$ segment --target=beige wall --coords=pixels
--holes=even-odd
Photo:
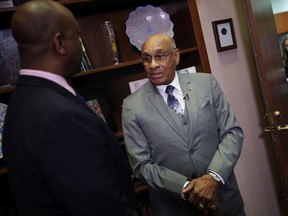
[[[273,176],[275,168],[274,162],[271,158],[271,146],[269,136],[262,133],[266,123],[264,119],[265,110],[264,108],[259,85],[257,77],[257,73],[250,41],[248,28],[246,22],[245,13],[242,4],[242,0],[196,0],[204,35],[207,50],[212,72],[217,79],[231,104],[244,131],[245,135],[242,154],[235,170],[239,185],[245,204],[245,209],[248,216],[280,216],[280,209],[278,203],[277,182]],[[232,17],[234,25],[237,43],[238,47],[235,49],[217,53],[211,22],[217,20],[226,19]]]

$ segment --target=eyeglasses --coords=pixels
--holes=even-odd
[[[169,55],[176,50],[176,48],[172,48],[170,51],[166,52],[161,52],[157,53],[154,57],[154,60],[161,64],[161,63],[165,63],[167,60]],[[153,59],[153,56],[148,55],[144,55],[143,57],[142,55],[142,64],[145,66],[147,66],[151,64]]]

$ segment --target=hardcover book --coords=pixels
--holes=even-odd
[[[92,69],[92,65],[87,54],[85,47],[81,38],[80,36],[79,39],[81,43],[83,54],[81,64],[81,71],[85,71],[90,70]]]
[[[20,64],[20,60],[18,51],[17,46],[17,44],[12,35],[11,29],[3,29],[5,30],[0,30],[0,87],[3,87],[12,85],[16,83],[19,74]]]
[[[106,99],[104,90],[100,88],[93,86],[88,86],[90,87],[81,88],[77,88],[77,92],[81,95],[82,95],[88,106],[113,130],[117,129],[110,109],[110,107]]]
[[[7,104],[0,103],[0,159],[3,158],[2,149],[2,135],[4,126],[4,122],[6,114],[7,108]]]
[[[87,105],[102,119],[105,123],[107,123],[103,113],[101,109],[100,105],[97,99],[96,98],[91,100],[86,101]]]

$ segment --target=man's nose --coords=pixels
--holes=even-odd
[[[158,67],[160,65],[158,61],[153,57],[151,61],[150,66],[152,68]]]

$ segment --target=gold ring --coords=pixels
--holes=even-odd
[[[199,204],[198,207],[199,211],[200,210],[204,209],[204,205],[203,204]]]
[[[216,206],[214,205],[212,205],[211,208],[212,210],[216,210]]]

